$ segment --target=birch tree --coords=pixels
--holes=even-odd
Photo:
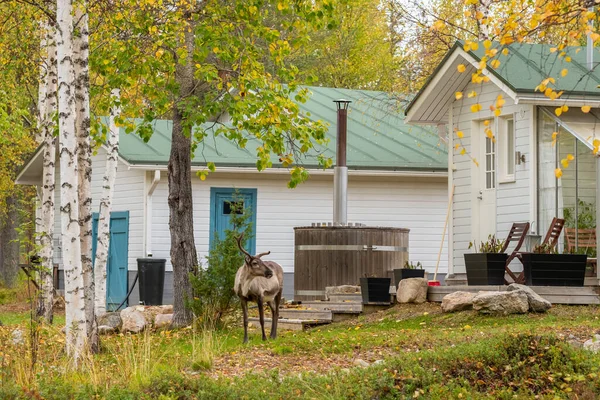
[[[77,137],[75,127],[76,110],[75,105],[73,57],[73,31],[72,0],[57,0],[57,23],[58,37],[57,41],[58,83],[58,113],[60,151],[60,169],[61,201],[60,207],[61,221],[62,249],[65,281],[66,325],[66,342],[67,352],[76,366],[85,350],[88,339],[88,331],[86,323],[86,313],[80,239],[81,233],[78,195],[79,191],[77,149]]]
[[[95,313],[98,317],[106,312],[107,270],[107,265],[110,243],[110,215],[112,204],[112,198],[118,163],[119,129],[116,122],[120,115],[119,98],[119,89],[114,89],[111,94],[116,103],[111,110],[108,132],[106,141],[107,153],[105,172],[103,179],[102,192],[100,203],[98,226],[98,238],[94,268],[95,290]]]
[[[53,248],[55,197],[56,138],[54,132],[54,116],[57,110],[56,93],[56,62],[55,29],[49,23],[45,23],[43,29],[45,37],[43,44],[46,52],[44,65],[42,67],[45,73],[40,85],[41,89],[39,93],[40,105],[40,130],[43,141],[43,179],[41,191],[41,224],[40,228],[41,286],[37,314],[50,324],[53,322],[53,299],[54,295],[53,266],[54,248]]]

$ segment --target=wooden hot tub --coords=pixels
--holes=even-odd
[[[294,300],[312,300],[325,298],[325,287],[329,286],[350,285],[359,285],[359,279],[366,276],[387,277],[392,278],[394,268],[402,268],[408,257],[409,229],[385,227],[349,226],[316,226],[312,227],[294,227],[295,235],[294,280]]]

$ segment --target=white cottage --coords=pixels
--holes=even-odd
[[[431,130],[406,126],[394,106],[395,102],[384,93],[378,92],[311,87],[312,96],[301,108],[305,114],[330,123],[329,136],[331,142],[324,152],[335,157],[336,107],[333,100],[344,98],[352,101],[348,116],[348,221],[374,225],[410,228],[409,256],[411,260],[420,261],[429,272],[434,270],[441,241],[447,206],[447,147]],[[293,298],[294,248],[294,227],[333,220],[333,170],[320,170],[309,160],[304,161],[311,174],[308,181],[294,189],[288,189],[289,171],[284,168],[272,168],[260,173],[255,170],[255,155],[219,137],[208,139],[196,150],[192,170],[204,169],[207,161],[214,161],[218,169],[204,181],[193,178],[195,237],[199,259],[204,260],[216,232],[220,232],[228,221],[228,203],[234,189],[240,189],[253,213],[255,237],[248,250],[252,252],[272,251],[269,258],[280,262],[285,272],[285,298]],[[172,300],[171,266],[169,261],[170,247],[167,170],[170,147],[171,121],[155,121],[153,137],[146,143],[137,136],[120,133],[119,161],[114,194],[111,233],[112,258],[109,262],[109,295],[118,300],[123,297],[137,270],[136,259],[151,254],[154,258],[167,258],[167,273],[165,285],[165,302]],[[92,191],[93,208],[97,212],[107,151],[101,147],[93,157]],[[40,185],[42,177],[42,153],[40,149],[19,173],[18,184]],[[445,246],[439,271],[443,278],[447,270]],[[60,238],[56,239],[56,263],[61,267]],[[138,302],[135,289],[129,304]],[[57,211],[56,232],[61,231]],[[56,205],[58,210],[59,200],[57,191]]]
[[[553,217],[566,219],[566,227],[596,229],[599,171],[594,140],[600,137],[600,69],[586,55],[586,48],[570,47],[557,51],[548,45],[518,44],[503,46],[493,43],[500,65],[496,68],[489,67],[483,72],[487,81],[473,84],[472,76],[478,69],[486,51],[482,42],[477,50],[465,51],[463,43],[457,42],[448,53],[429,80],[407,108],[405,122],[416,125],[447,125],[449,134],[448,181],[449,191],[454,187],[449,233],[448,266],[449,278],[464,282],[465,271],[463,254],[468,251],[469,241],[485,241],[490,233],[501,239],[506,237],[514,222],[531,222],[530,234],[544,236]],[[496,106],[499,94],[506,101],[498,117],[490,106]],[[562,95],[554,100],[547,88]],[[491,128],[493,140],[486,135],[485,128]],[[473,113],[472,106],[480,104],[482,109]],[[593,57],[600,61],[598,50],[593,50]],[[510,268],[521,269],[520,263],[513,263]],[[586,283],[596,285],[598,281],[591,279]],[[563,233],[560,246],[565,246]]]

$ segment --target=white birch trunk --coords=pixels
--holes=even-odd
[[[89,52],[89,39],[87,5],[87,0],[75,7],[75,19],[77,23],[76,35],[73,40],[73,57],[75,80],[76,127],[77,143],[77,154],[79,189],[79,217],[81,228],[81,258],[83,278],[86,320],[89,344],[94,353],[98,348],[98,339],[94,313],[94,281],[92,261],[92,249],[91,176],[92,172],[91,157],[89,86],[89,70],[88,66]]]
[[[42,84],[46,87],[40,90],[40,130],[43,141],[43,180],[41,192],[41,224],[40,229],[41,284],[41,288],[38,309],[38,316],[43,318],[48,323],[53,323],[53,302],[54,296],[53,273],[53,250],[55,181],[56,143],[56,138],[54,134],[54,124],[53,117],[57,107],[56,98],[56,84],[57,80],[56,67],[55,29],[45,24],[45,39],[43,43],[46,49],[45,66],[45,75]]]
[[[100,203],[98,226],[98,241],[96,251],[96,257],[94,267],[95,289],[95,312],[98,317],[106,312],[107,268],[108,253],[110,242],[110,215],[112,198],[118,163],[119,130],[114,119],[120,115],[120,95],[118,89],[113,89],[112,94],[115,104],[111,110],[109,126],[109,132],[107,137],[106,146],[108,150],[105,173],[103,179],[102,193]]]
[[[75,129],[75,111],[73,57],[73,33],[72,0],[57,0],[57,20],[58,38],[57,42],[58,80],[58,94],[60,157],[60,168],[61,202],[60,206],[61,220],[62,251],[65,279],[66,350],[74,365],[78,365],[79,361],[86,350],[87,334],[83,277],[81,259],[80,232],[78,195],[79,191],[77,153],[77,141]]]

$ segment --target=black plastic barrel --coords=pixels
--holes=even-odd
[[[146,305],[162,305],[165,273],[165,259],[145,258],[138,258],[137,261],[138,266],[139,288],[140,303]]]

